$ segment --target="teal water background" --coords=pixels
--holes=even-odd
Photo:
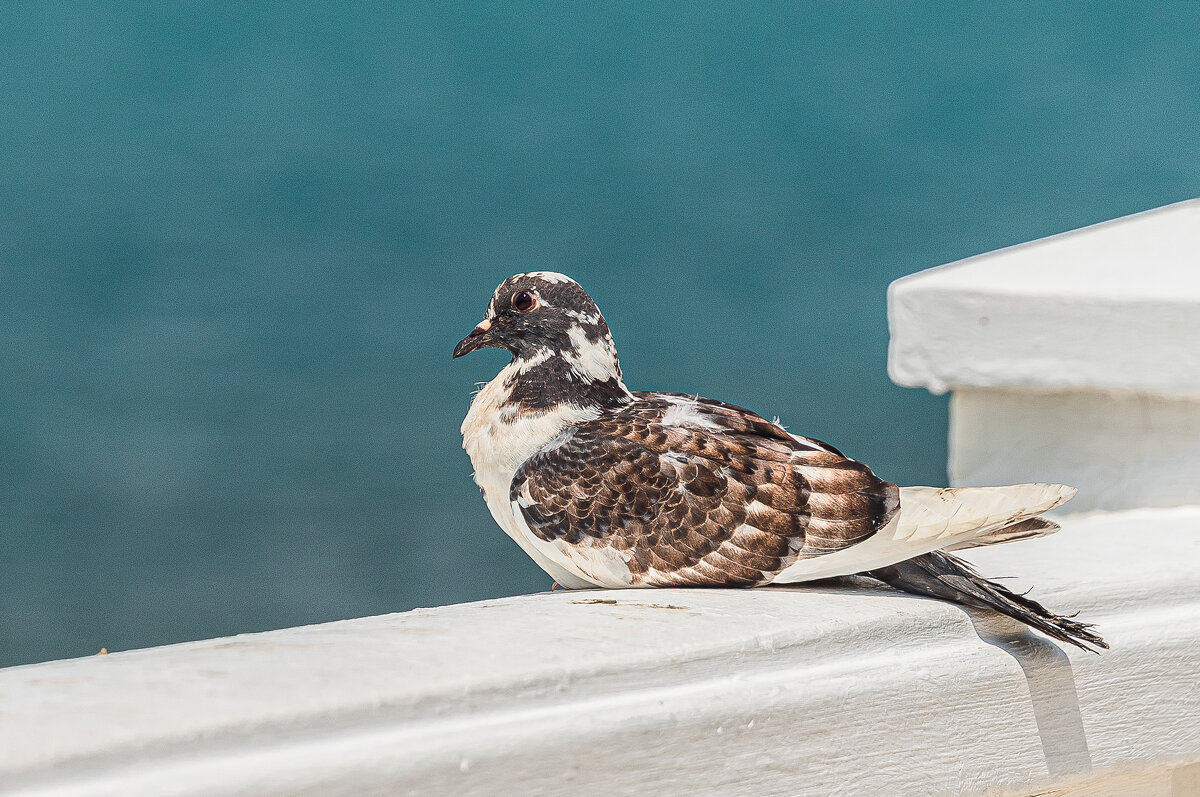
[[[1200,6],[1195,3],[787,4],[8,3],[0,12],[0,666],[546,589],[550,581],[493,525],[473,484],[457,431],[474,383],[489,379],[505,360],[494,350],[451,363],[451,346],[477,322],[497,281],[516,271],[547,267],[574,275],[593,293],[612,326],[631,387],[696,392],[748,406],[846,450],[896,482],[944,483],[946,401],[887,381],[885,289],[892,278],[967,256],[1200,194]]]

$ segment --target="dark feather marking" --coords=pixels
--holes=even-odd
[[[633,403],[608,408],[595,420],[580,424],[565,443],[532,456],[515,475],[511,494],[518,503],[531,531],[543,540],[595,546],[603,543],[627,555],[633,584],[662,585],[749,585],[765,583],[797,559],[829,553],[866,539],[893,517],[898,507],[898,488],[875,477],[865,465],[796,440],[783,429],[748,411],[724,403],[673,394],[635,393]],[[661,423],[668,410],[680,400],[692,403],[688,409],[704,422],[697,427]]]
[[[1108,649],[1109,645],[1094,630],[1092,625],[1053,613],[1037,602],[981,576],[967,562],[942,552],[932,552],[887,567],[863,573],[899,589],[915,594],[935,597],[970,606],[989,608],[1022,622],[1054,638],[1092,652],[1098,652],[1095,648]]]
[[[593,405],[601,407],[615,406],[629,401],[629,395],[620,381],[614,378],[585,382],[560,362],[554,362],[553,356],[550,360],[531,368],[517,378],[511,380],[509,401],[524,411],[546,410],[556,406],[566,399],[581,405]]]

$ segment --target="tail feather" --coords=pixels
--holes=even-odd
[[[1090,647],[1108,649],[1108,644],[1091,629],[1095,626],[1052,613],[1039,603],[981,576],[965,561],[941,551],[935,551],[886,567],[862,573],[896,588],[914,594],[934,597],[969,606],[990,608],[1036,629],[1053,638],[1092,652],[1099,652]]]
[[[953,551],[993,545],[1051,535],[1061,529],[1057,523],[1041,517],[1035,517],[946,546],[940,550],[947,551]]]
[[[900,508],[898,536],[913,540],[939,539],[964,541],[968,538],[981,536],[1035,517],[1068,501],[1076,492],[1075,488],[1059,484],[1032,483],[991,487],[971,487],[941,488],[917,486],[900,488]]]
[[[900,512],[887,525],[862,542],[819,556],[799,559],[774,576],[772,583],[785,584],[860,573],[937,550],[949,550],[991,544],[1048,533],[1057,527],[1049,521],[1032,521],[1037,516],[1066,502],[1077,492],[1074,487],[1058,484],[1031,483],[1005,486],[968,488],[903,487],[899,489]]]

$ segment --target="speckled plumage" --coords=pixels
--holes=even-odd
[[[898,508],[898,487],[875,477],[867,467],[826,447],[802,441],[750,411],[717,402],[677,394],[633,393],[632,400],[574,428],[560,443],[534,454],[516,473],[509,492],[532,532],[543,541],[608,548],[622,556],[629,570],[628,585],[762,585],[798,559],[829,553],[864,540],[889,521]],[[672,409],[687,408],[673,424]]]

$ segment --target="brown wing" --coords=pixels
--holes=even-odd
[[[798,559],[829,553],[864,540],[889,521],[898,506],[898,488],[875,477],[867,467],[819,443],[797,438],[752,412],[730,405],[671,394],[636,394],[634,403],[581,426],[528,460],[514,477],[510,496],[534,535],[562,551],[564,556],[602,585],[751,585],[763,583]],[[628,569],[627,579],[611,576],[614,560]]]

